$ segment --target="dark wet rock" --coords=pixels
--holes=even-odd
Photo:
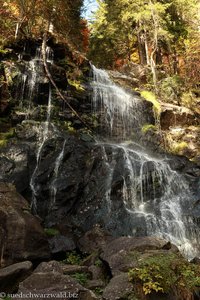
[[[2,266],[21,261],[26,260],[37,261],[49,258],[50,254],[47,239],[43,230],[37,218],[31,215],[29,206],[26,200],[22,196],[18,194],[13,186],[7,184],[1,183],[0,186],[0,229],[1,235],[0,244],[0,248],[2,252]]]
[[[62,252],[65,252],[75,250],[76,248],[75,242],[70,238],[66,236],[61,235],[57,235],[53,237],[48,239],[49,244],[51,253],[54,254]]]
[[[67,81],[65,69],[61,67],[57,66],[54,64],[52,65],[50,65],[49,68],[50,71],[53,76],[53,79],[58,87],[59,88],[63,89],[67,89],[68,83]]]
[[[10,293],[16,292],[18,288],[18,284],[31,274],[32,267],[32,263],[29,261],[24,261],[26,262],[22,262],[11,265],[2,269],[0,269],[0,290],[1,292]]]
[[[124,273],[123,273],[111,279],[111,280],[103,292],[103,299],[108,300],[113,300],[128,299],[128,296],[132,295],[133,297],[134,295],[133,286],[130,282],[128,276],[128,274]]]

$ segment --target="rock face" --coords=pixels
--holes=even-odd
[[[105,289],[103,293],[103,299],[108,300],[126,299],[130,296],[134,297],[133,286],[130,282],[127,274],[124,273],[114,277],[111,280]]]
[[[124,178],[127,174],[127,160],[123,148],[115,148],[111,145],[101,144],[95,144],[92,140],[90,135],[74,134],[72,135],[62,129],[60,130],[49,129],[48,137],[45,141],[40,153],[40,164],[36,170],[36,158],[41,140],[40,133],[44,131],[44,123],[38,125],[36,122],[32,122],[25,121],[22,125],[18,125],[16,129],[16,137],[9,142],[8,146],[2,150],[1,165],[1,179],[16,185],[18,191],[31,202],[33,196],[33,192],[30,185],[31,180],[35,174],[34,182],[34,187],[37,191],[36,197],[37,213],[44,219],[45,227],[55,227],[59,229],[61,235],[52,237],[50,242],[52,253],[64,252],[65,250],[74,248],[73,235],[79,236],[90,229],[96,224],[100,224],[101,227],[106,229],[114,235],[122,235],[131,234],[134,227],[137,236],[142,236],[146,235],[146,226],[143,219],[137,220],[130,215],[125,206],[123,190]],[[186,175],[194,193],[193,199],[198,198],[198,182],[199,170],[197,166],[186,159],[169,155],[165,155],[165,161],[170,164],[171,168]],[[95,247],[94,239],[90,245],[90,238],[88,235],[84,251],[88,252]],[[153,187],[149,183],[147,196],[149,201],[153,192]],[[103,241],[96,230],[94,234],[100,239],[96,241],[97,245]],[[135,167],[136,173],[140,174],[140,165],[135,162]],[[149,162],[147,171],[150,172],[153,167]],[[109,202],[110,200],[112,204],[112,215],[110,213]],[[133,151],[140,151],[140,149],[133,145]],[[162,191],[157,187],[157,192],[158,198]],[[195,215],[198,215],[198,205],[195,208]],[[62,159],[58,161],[59,156]]]
[[[0,242],[1,256],[1,266],[3,266],[20,261],[27,260],[37,261],[49,258],[50,254],[47,239],[43,230],[39,222],[36,217],[32,216],[29,211],[29,206],[27,202],[23,197],[18,194],[13,186],[2,183],[0,185],[0,226],[1,238]]]
[[[183,126],[188,125],[186,126],[195,125],[199,123],[199,122],[197,117],[194,112],[189,109],[184,107],[178,106],[171,104],[162,103],[162,112],[160,117],[160,121],[161,129],[166,130],[167,128],[168,130],[170,126]]]

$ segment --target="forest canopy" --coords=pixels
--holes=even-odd
[[[152,70],[154,86],[157,82],[157,71],[162,70],[171,76],[176,75],[181,75],[188,79],[188,84],[199,83],[200,79],[200,73],[199,69],[200,61],[200,0],[98,0],[99,5],[99,9],[96,11],[94,21],[91,26],[90,55],[95,64],[108,68],[115,68],[129,62],[133,62],[148,66]]]
[[[81,37],[81,29],[85,26],[85,22],[81,22],[81,11],[83,4],[83,0],[44,0],[46,1],[38,0],[0,0],[0,21],[1,45],[5,44],[9,40],[16,38],[22,38],[36,37],[40,36],[43,31],[52,31],[61,39],[70,39],[71,42],[78,43]]]

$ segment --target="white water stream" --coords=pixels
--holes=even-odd
[[[39,136],[40,136],[38,149],[36,159],[36,166],[33,173],[31,177],[30,184],[31,189],[32,193],[32,208],[36,213],[37,209],[37,202],[36,198],[38,189],[38,187],[36,183],[37,173],[39,167],[41,156],[42,150],[45,143],[49,136],[49,130],[51,114],[51,107],[52,107],[51,103],[52,99],[52,94],[51,87],[49,84],[49,93],[47,110],[46,123],[45,121],[44,126]]]
[[[138,219],[138,224],[141,217],[145,220],[146,228],[146,235],[160,237],[170,241],[177,246],[189,259],[199,255],[199,251],[198,246],[200,238],[198,229],[191,218],[187,218],[185,208],[190,207],[191,194],[189,185],[186,180],[182,175],[171,169],[166,159],[147,154],[146,150],[137,143],[124,143],[124,137],[129,137],[131,131],[135,130],[134,126],[141,128],[145,121],[141,109],[142,106],[138,97],[132,96],[124,90],[116,85],[111,81],[107,72],[93,67],[93,79],[92,83],[93,91],[92,103],[93,107],[93,113],[103,110],[102,125],[106,122],[110,131],[110,137],[108,143],[99,142],[98,144],[103,150],[105,154],[103,159],[105,162],[107,173],[105,177],[106,192],[104,197],[108,212],[112,219],[112,206],[113,206],[111,194],[114,171],[121,162],[121,175],[122,187],[121,200],[125,209],[131,218]],[[120,136],[121,140],[118,144],[114,143],[113,132],[120,123],[122,127]],[[111,152],[109,159],[106,150],[107,146]],[[132,228],[132,235],[136,235],[136,228]]]
[[[60,153],[57,158],[55,162],[54,173],[53,177],[53,181],[52,181],[50,190],[51,198],[51,202],[50,209],[52,208],[56,201],[56,196],[58,187],[57,186],[57,180],[59,172],[59,169],[62,163],[64,155],[65,147],[66,143],[66,139],[63,143],[63,146]]]

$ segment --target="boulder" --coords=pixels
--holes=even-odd
[[[0,248],[2,260],[1,261],[1,266],[5,266],[17,262],[27,260],[35,261],[47,259],[50,257],[50,253],[47,239],[45,234],[37,218],[31,215],[29,206],[27,202],[21,195],[17,193],[14,187],[10,184],[0,183],[0,233],[1,231],[0,240]]]
[[[137,266],[138,262],[138,253],[148,250],[157,250],[162,249],[168,243],[164,240],[152,237],[143,237],[139,238],[129,237],[120,237],[107,244],[104,249],[101,255],[101,259],[108,263],[112,274],[114,276],[121,274],[121,272],[128,272],[129,269]]]
[[[62,235],[56,235],[48,240],[49,242],[50,249],[52,254],[56,254],[58,253],[70,251],[75,250],[76,246],[73,240],[73,239],[67,237]]]
[[[99,279],[100,280],[89,280],[86,285],[88,289],[93,290],[98,289],[96,288],[100,288],[103,289],[105,286],[105,282],[103,282],[103,281]]]
[[[113,240],[113,238],[110,234],[110,233],[102,229],[101,228],[100,226],[96,225],[89,231],[85,233],[83,237],[80,238],[78,242],[80,250],[89,254],[96,251],[96,250],[103,249],[105,245],[109,242]]]
[[[82,300],[93,300],[98,299],[93,292],[87,289],[82,286],[74,279],[67,275],[63,275],[55,262],[51,262],[49,263],[44,263],[39,266],[32,275],[25,280],[21,283],[20,283],[18,292],[15,297],[15,299],[25,299],[22,295],[28,293],[37,294],[37,299],[43,299],[45,294],[51,294],[55,298],[59,300],[64,299],[70,299],[70,298]]]
[[[128,296],[134,296],[133,287],[133,286],[129,281],[128,274],[124,273],[122,274],[121,274],[112,278],[108,285],[106,287],[103,293],[103,299],[108,300],[129,299]]]
[[[58,262],[53,260],[54,261],[44,262],[40,263],[37,268],[36,268],[34,272],[37,273],[43,272],[42,273],[54,272],[58,273],[63,274],[62,264]]]
[[[166,103],[162,103],[161,106],[162,111],[160,117],[160,125],[162,130],[166,130],[168,129],[175,124],[177,125],[175,126],[181,126],[188,125],[186,126],[198,124],[198,121],[194,112],[189,109],[185,107],[178,106],[173,104]]]
[[[17,263],[9,266],[2,269],[0,269],[0,290],[1,292],[10,293],[16,292],[17,291],[19,282],[20,282],[30,275],[32,267],[32,263],[29,261],[24,261],[26,262]]]

